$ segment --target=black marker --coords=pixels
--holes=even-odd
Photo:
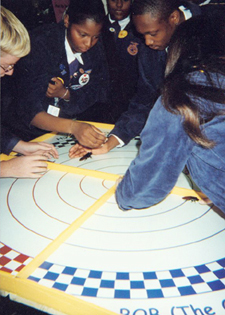
[[[192,196],[186,196],[181,199],[183,199],[189,201],[190,200],[191,202],[195,202],[200,200],[196,197]]]
[[[88,153],[79,159],[79,161],[82,161],[88,159],[90,156],[91,158],[92,152],[88,152]]]
[[[55,85],[56,82],[52,80],[50,80],[49,83],[53,85]]]

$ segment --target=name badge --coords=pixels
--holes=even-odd
[[[58,117],[59,116],[60,108],[52,105],[49,105],[47,111],[47,113],[53,116]]]

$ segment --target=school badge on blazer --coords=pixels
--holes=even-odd
[[[86,85],[89,81],[90,79],[89,74],[85,73],[84,74],[83,73],[79,79],[79,84],[82,85]]]
[[[140,44],[134,42],[130,42],[130,44],[127,49],[128,53],[131,55],[136,55],[138,52],[138,47],[136,47]]]
[[[80,68],[79,71],[76,72],[76,76],[74,75],[71,80],[70,84],[70,88],[73,90],[77,90],[81,88],[87,84],[90,80],[90,75],[92,71],[91,69],[85,71],[84,69]]]
[[[129,33],[125,30],[121,30],[118,35],[118,38],[125,38],[128,34]]]

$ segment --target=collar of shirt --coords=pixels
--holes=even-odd
[[[185,20],[187,20],[191,18],[192,16],[192,15],[191,11],[183,6],[180,6],[179,9],[180,10],[182,11],[185,17]],[[166,53],[168,53],[168,45],[165,49]]]
[[[192,16],[192,15],[191,11],[183,6],[181,6],[180,5],[179,10],[182,11],[185,17],[185,20],[187,20],[191,18]]]
[[[204,2],[199,4],[199,6],[205,5],[210,3],[211,1],[212,0],[208,0],[204,1]]]
[[[119,24],[121,28],[121,30],[125,29],[125,28],[128,24],[130,21],[130,16],[126,17],[125,19],[118,21]],[[109,21],[112,23],[116,21],[114,20],[112,20],[110,16],[111,15],[108,15],[109,19]]]
[[[82,57],[82,53],[73,53],[71,48],[67,39],[67,36],[65,36],[65,47],[67,59],[68,64],[69,64],[75,60],[76,59],[83,65],[84,63]]]

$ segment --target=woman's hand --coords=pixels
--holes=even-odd
[[[41,155],[45,156],[49,159],[52,158],[52,157],[57,159],[58,157],[58,153],[55,147],[51,144],[46,143],[42,142],[25,142],[21,140],[20,140],[13,149],[13,151],[20,153],[24,155]]]
[[[82,157],[88,153],[88,152],[92,152],[93,151],[89,149],[77,143],[78,144],[76,144],[72,147],[70,148],[69,153],[69,157],[71,158],[75,158]]]
[[[108,139],[107,137],[105,143],[94,149],[90,150],[90,149],[79,144],[74,145],[70,150],[69,153],[69,157],[72,158],[82,157],[83,156],[89,152],[90,152],[94,155],[106,154],[108,152],[119,144],[118,140],[113,136],[110,136]]]
[[[12,158],[11,160],[6,161],[2,161],[0,164],[1,174],[0,172],[1,177],[5,177],[26,178],[40,178],[47,170],[47,165],[46,161],[49,159],[45,156],[39,155],[32,155],[30,156],[25,156]]]

